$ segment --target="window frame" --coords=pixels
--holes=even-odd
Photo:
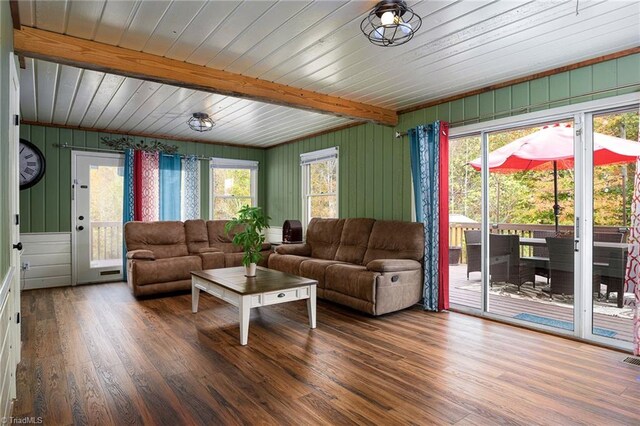
[[[310,205],[312,197],[325,196],[335,196],[337,217],[339,217],[339,190],[339,147],[332,147],[324,149],[300,154],[301,178],[301,182],[302,224],[305,231],[310,220]],[[336,188],[335,192],[323,193],[310,193],[310,165],[316,163],[324,162],[329,160],[335,160],[336,164],[336,172],[335,174]]]
[[[209,186],[210,184],[209,195],[210,199],[209,204],[209,220],[226,220],[219,218],[214,218],[216,199],[247,199],[251,201],[250,205],[254,207],[258,206],[258,180],[259,162],[250,160],[228,159],[211,157],[209,164]],[[214,191],[215,186],[214,183],[216,169],[224,169],[235,170],[239,169],[250,170],[250,196],[221,195],[216,195]]]

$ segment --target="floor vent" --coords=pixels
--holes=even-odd
[[[635,365],[640,366],[640,358],[634,357],[628,357],[624,359],[623,362]]]

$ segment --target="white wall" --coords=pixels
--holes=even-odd
[[[71,272],[71,233],[31,233],[29,234],[21,234],[21,240],[24,246],[21,260],[23,266],[21,286],[23,290],[54,287],[67,286],[72,285]],[[27,262],[30,263],[29,269],[25,271],[24,267]]]

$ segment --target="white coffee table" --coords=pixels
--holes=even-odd
[[[239,308],[240,332],[240,345],[247,345],[250,314],[251,308],[266,306],[300,300],[307,299],[307,304],[310,328],[316,328],[316,291],[317,281],[261,267],[257,268],[256,277],[249,278],[245,276],[245,267],[233,267],[192,272],[192,312],[196,313],[198,309],[199,295],[201,290],[206,292]]]

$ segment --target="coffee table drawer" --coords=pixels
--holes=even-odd
[[[263,293],[263,305],[267,305],[286,302],[296,300],[309,298],[309,291],[308,287],[302,287],[304,288],[299,288],[280,291],[267,293]]]

